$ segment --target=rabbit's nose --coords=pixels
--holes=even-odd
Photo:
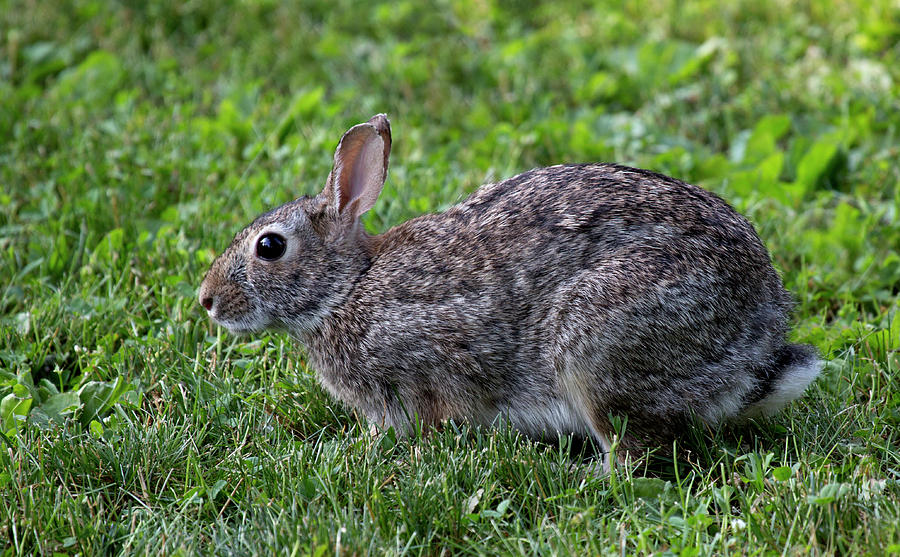
[[[199,293],[199,302],[208,312],[211,311],[215,304],[215,298],[210,294],[210,290],[207,285],[205,280],[201,287]]]

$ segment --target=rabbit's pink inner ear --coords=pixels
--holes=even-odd
[[[377,135],[372,139],[365,142],[354,162],[352,171],[347,184],[348,192],[346,205],[341,205],[341,211],[350,210],[353,217],[358,217],[373,207],[382,189],[385,179],[384,156],[384,141]],[[340,197],[344,198],[343,192]]]
[[[351,218],[356,218],[371,208],[379,195],[386,177],[386,145],[373,124],[366,123],[355,126],[344,135],[335,154],[335,162],[331,177],[331,191],[339,213],[343,215],[350,211]]]

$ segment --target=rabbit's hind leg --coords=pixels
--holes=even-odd
[[[611,285],[604,274],[585,276],[560,297],[559,309],[553,314],[555,334],[552,348],[558,384],[574,410],[578,412],[590,435],[604,452],[604,470],[608,472],[614,466],[636,461],[644,456],[648,449],[656,450],[667,445],[670,438],[683,428],[684,400],[672,396],[673,382],[664,369],[653,368],[661,362],[670,362],[673,356],[667,349],[667,344],[649,335],[642,334],[641,323],[634,321],[633,306],[646,301],[647,296],[636,290],[629,302],[613,303],[616,285]]]
[[[584,423],[588,424],[589,433],[596,443],[600,446],[602,459],[602,473],[611,473],[613,466],[630,467],[641,461],[645,455],[648,447],[652,447],[653,443],[642,442],[642,437],[633,433],[629,429],[627,420],[623,421],[624,427],[617,430],[613,423],[611,416],[604,408],[592,403],[587,399],[582,407]]]
[[[612,468],[612,440],[615,432],[610,421],[600,412],[592,389],[579,380],[584,374],[565,370],[558,373],[562,388],[574,413],[578,414],[581,422],[586,429],[582,434],[591,437],[599,448],[602,466],[596,470],[603,474],[608,474]]]

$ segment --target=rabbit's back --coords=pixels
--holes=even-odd
[[[397,306],[446,302],[459,315],[479,315],[482,310],[520,325],[521,333],[536,332],[534,326],[560,310],[560,302],[580,284],[602,278],[603,293],[589,302],[606,308],[627,307],[639,296],[675,292],[682,300],[701,299],[736,311],[767,303],[786,313],[792,305],[762,243],[751,224],[713,193],[658,174],[609,164],[555,166],[533,170],[499,183],[483,186],[464,201],[441,214],[426,215],[401,224],[383,235],[355,299],[362,303],[369,297],[379,300],[372,309],[384,308],[386,300]]]

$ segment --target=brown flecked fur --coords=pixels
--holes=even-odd
[[[660,174],[611,164],[565,165],[536,169],[484,187],[442,214],[422,215],[371,238],[364,233],[358,218],[374,204],[386,176],[391,139],[388,119],[381,114],[345,133],[335,155],[335,166],[319,196],[299,198],[259,217],[242,231],[211,267],[199,292],[213,319],[234,331],[287,330],[307,347],[310,364],[329,393],[364,413],[373,423],[406,432],[416,418],[431,426],[450,418],[488,425],[502,418],[533,436],[573,433],[592,436],[608,450],[613,434],[609,416],[628,417],[621,447],[630,452],[666,443],[696,416],[708,423],[773,411],[801,393],[818,372],[819,361],[813,348],[785,343],[791,300],[752,225],[715,194]],[[277,261],[263,261],[255,253],[257,239],[274,231],[287,241],[287,252]]]

